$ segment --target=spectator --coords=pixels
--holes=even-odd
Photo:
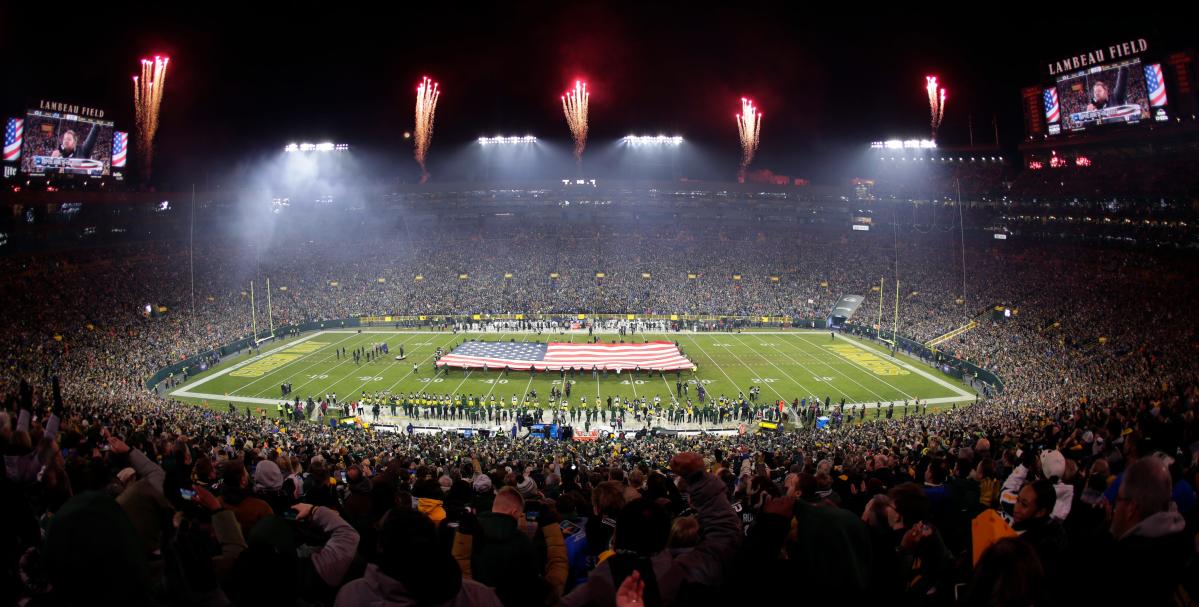
[[[464,578],[453,557],[439,544],[436,527],[427,517],[411,511],[393,511],[386,516],[380,536],[379,556],[376,563],[369,564],[363,577],[348,583],[338,592],[335,605],[339,607],[358,606],[444,605],[452,607],[497,607],[501,604],[494,590],[476,581]]]
[[[552,603],[561,593],[567,574],[565,547],[560,529],[550,509],[542,512],[539,534],[544,540],[544,550],[540,552],[522,528],[525,523],[525,500],[517,490],[511,487],[504,487],[497,493],[491,510],[478,515],[476,524],[460,528],[455,538],[453,552],[464,576],[494,588],[505,605],[535,605]]]

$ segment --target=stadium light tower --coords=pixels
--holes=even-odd
[[[667,146],[676,147],[682,145],[684,141],[683,137],[679,136],[670,136],[664,135],[648,136],[628,135],[621,139],[621,142],[626,145],[639,146]]]
[[[284,153],[311,152],[340,152],[349,150],[349,144],[339,144],[331,142],[324,142],[320,143],[290,143],[284,147]]]
[[[522,137],[512,136],[479,137],[477,140],[478,144],[486,146],[497,145],[527,145],[537,143],[537,138],[531,135],[527,135]]]

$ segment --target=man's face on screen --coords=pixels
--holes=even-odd
[[[67,132],[63,134],[62,141],[62,148],[67,151],[73,151],[76,146],[75,136],[73,132]]]
[[[1093,87],[1093,97],[1096,102],[1105,102],[1108,98],[1108,92],[1105,84],[1101,83],[1096,83]]]

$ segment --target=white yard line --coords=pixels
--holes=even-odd
[[[324,356],[306,365],[298,371],[292,373],[282,379],[281,383],[286,383],[293,378],[316,366],[327,362],[332,359],[326,355],[322,355]],[[252,381],[238,388],[238,391],[242,391],[246,388],[269,376],[276,372],[272,371],[259,378]],[[249,395],[256,397],[261,396],[270,390],[273,387],[268,387],[265,389]],[[329,345],[336,347],[340,344],[351,338],[346,338]],[[310,378],[309,382],[305,382],[302,386],[311,383],[312,379]],[[310,353],[313,354],[317,354],[320,350]],[[338,360],[335,355],[332,360]],[[305,355],[305,360],[308,358]]]
[[[816,394],[808,389],[807,386],[797,380],[791,375],[787,373],[779,367],[772,361],[764,355],[759,354],[759,357],[765,360],[769,364],[794,383],[803,391],[808,392],[808,396],[816,396]],[[784,355],[793,362],[799,365],[806,372],[811,372],[806,366],[782,352],[777,348],[771,347],[777,352]],[[849,396],[837,387],[829,385],[842,394],[842,396]],[[736,334],[740,336],[745,334]],[[752,352],[752,346],[750,348]]]
[[[813,359],[824,365],[872,394],[876,397],[882,400],[881,395],[855,379],[850,375],[840,371],[821,357],[814,356]],[[798,364],[807,372],[815,374],[808,366],[795,359],[785,352],[779,349],[779,353]],[[836,390],[844,397],[848,397],[849,395],[829,382],[826,382]]]
[[[692,343],[713,363],[713,366],[717,367],[726,378],[731,385],[733,390],[740,390],[736,383],[727,373],[720,364],[717,363],[714,358],[713,358],[700,346],[698,341],[696,341],[692,336],[691,339]],[[773,387],[769,388],[776,393],[776,395],[782,398],[782,395],[776,391]],[[699,385],[697,384],[697,390]],[[751,373],[753,372],[751,369]]]
[[[182,394],[208,382],[252,363],[296,345],[323,335],[325,331],[321,331],[277,347],[255,356],[249,358],[241,362],[216,372],[180,388],[170,393],[170,395]],[[307,357],[302,357],[296,361],[301,360]]]
[[[320,394],[329,392],[328,388],[335,386],[346,379],[346,377],[341,377],[324,386],[324,390],[319,389],[313,390],[318,396],[318,401]],[[347,356],[339,363],[328,369],[331,372],[348,363],[352,360],[352,356]],[[315,382],[318,378],[313,378],[292,389],[293,394],[297,390]],[[344,397],[344,401],[352,399],[353,391]],[[263,393],[252,395],[256,397]],[[307,398],[311,395],[305,395],[304,398]],[[282,400],[290,400],[288,399],[279,399]]]
[[[389,392],[414,373],[411,371],[405,375],[388,387],[385,391]],[[451,334],[451,339],[439,346],[442,347],[447,346],[460,336],[456,334]],[[420,360],[421,364],[426,361],[431,360],[436,352],[435,348],[432,354]],[[417,366],[419,370],[419,363]],[[424,390],[420,390],[422,393]]]
[[[368,380],[360,385],[355,390],[350,392],[346,397],[347,400],[352,399],[355,394],[361,392],[364,394],[366,393],[361,390],[372,380]],[[399,361],[393,359],[383,370],[384,373],[394,367]],[[414,334],[398,344],[401,347],[415,337]],[[342,378],[327,386],[326,389],[334,386],[346,378]],[[373,371],[370,374],[372,378],[376,375]]]
[[[973,398],[975,395],[964,390],[948,382],[912,365],[897,357],[881,353],[860,343],[853,339],[842,336],[837,337],[858,348],[889,360],[901,367],[919,375],[937,384],[950,390],[960,396]]]

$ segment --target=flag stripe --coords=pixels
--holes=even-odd
[[[7,122],[5,131],[3,153],[3,161],[14,161],[20,158],[22,144],[23,142],[23,126],[24,120],[17,118],[10,118]]]
[[[674,343],[667,341],[633,344],[596,344],[552,342],[548,344],[489,342],[467,342],[439,359],[436,365],[460,368],[483,368],[500,369],[506,367],[513,370],[558,370],[566,368],[608,370],[691,370],[697,367],[682,354]]]

